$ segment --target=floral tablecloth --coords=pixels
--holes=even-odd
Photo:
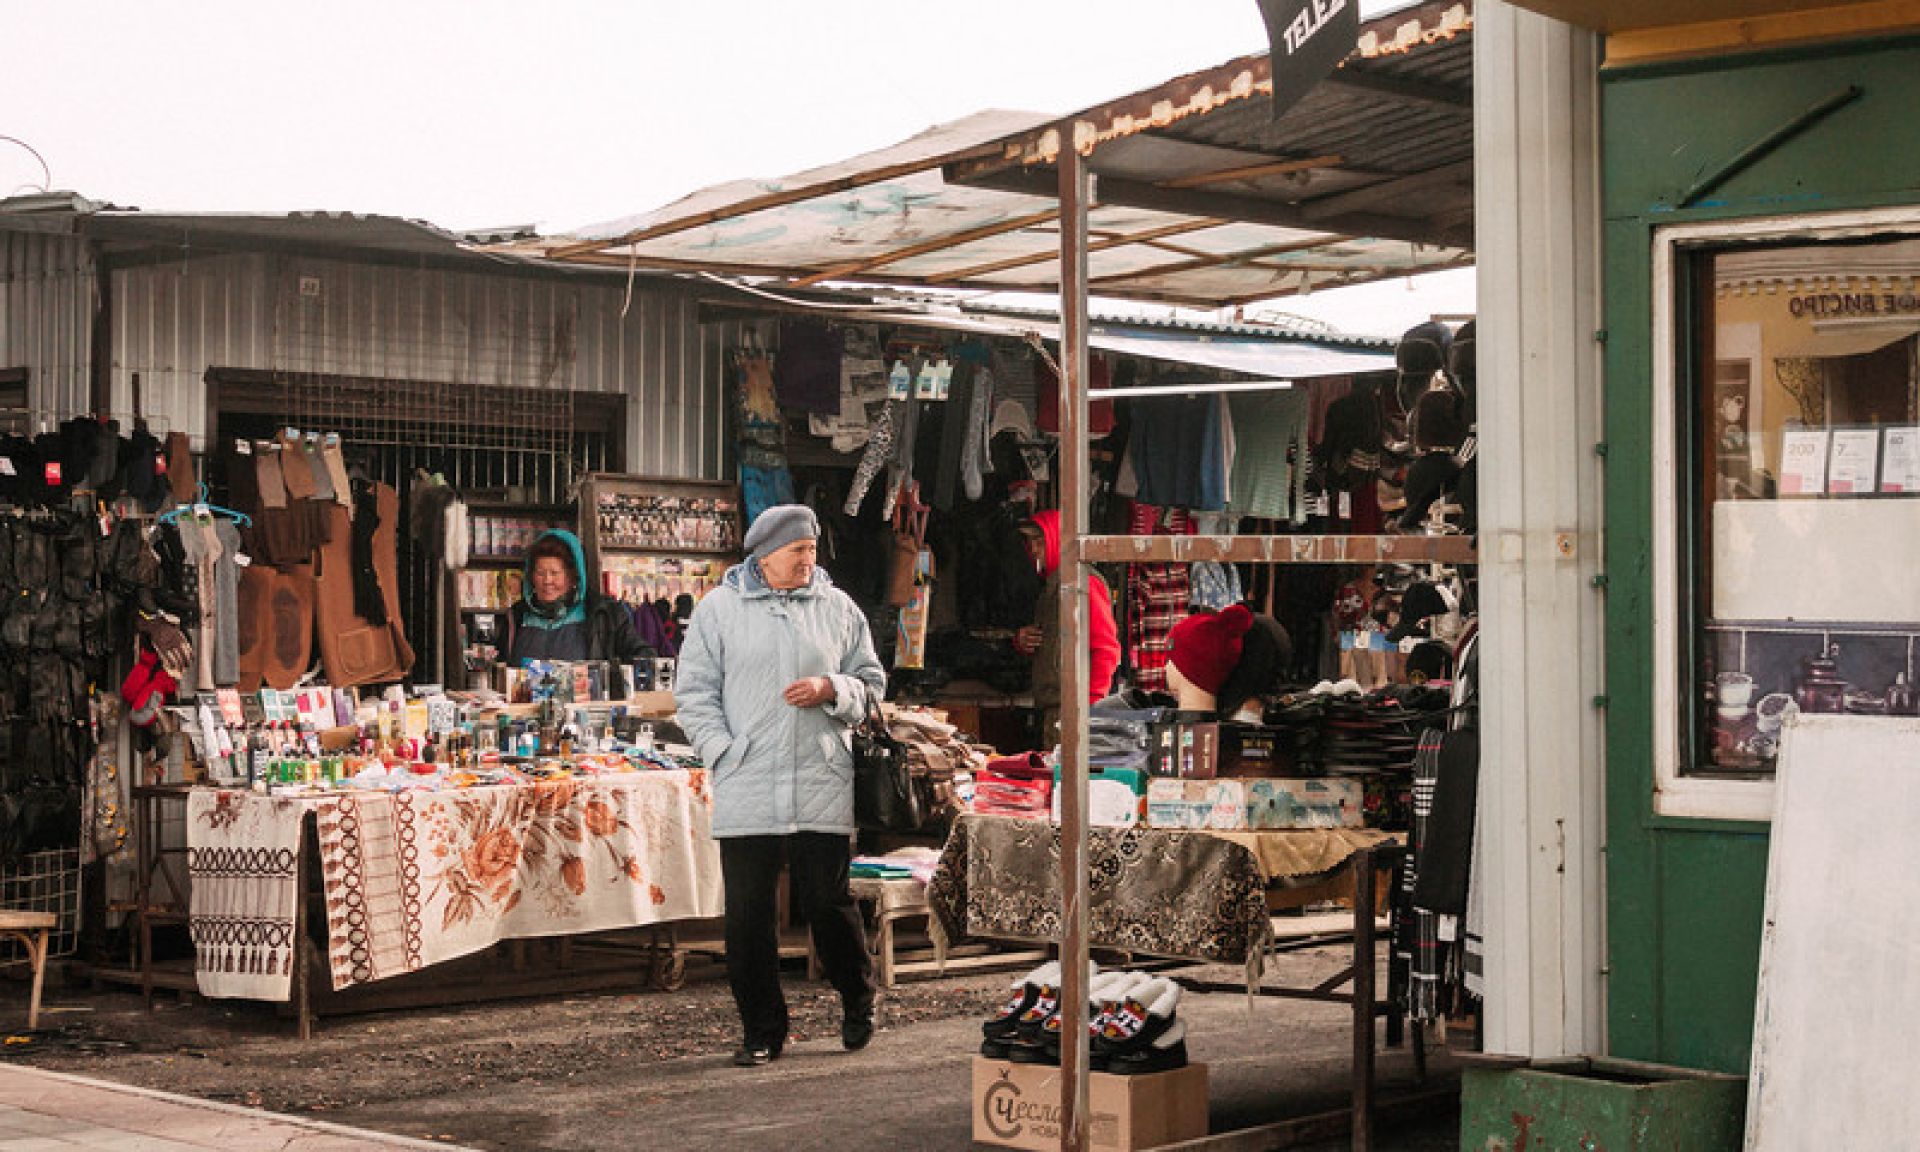
[[[1355,852],[1391,838],[1373,830],[1310,830],[1263,833],[1216,833],[1138,827],[1089,829],[1089,935],[1093,945],[1152,955],[1237,964],[1255,961],[1270,931],[1265,894],[1268,884],[1340,867]],[[942,933],[951,942],[975,937],[1057,943],[1063,936],[1060,889],[1060,829],[1047,821],[968,814],[955,822],[926,895]]]
[[[579,933],[721,915],[722,891],[717,844],[711,839],[711,800],[704,771],[647,772],[441,792],[350,792],[311,798],[289,798],[207,790],[189,802],[189,862],[199,987],[207,996],[286,1000],[291,994],[292,929],[302,819],[310,811],[316,826],[332,984],[337,989],[390,977],[475,952],[503,939]]]

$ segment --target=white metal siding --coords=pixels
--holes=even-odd
[[[54,418],[84,413],[90,409],[91,343],[95,271],[86,242],[71,236],[0,232],[0,369],[25,368],[29,370],[29,402],[34,408]]]
[[[1494,0],[1483,0],[1475,12],[1476,240],[1481,328],[1479,378],[1482,730],[1477,884],[1485,907],[1486,1050],[1535,1057],[1604,1053],[1602,730],[1594,699],[1602,690],[1601,594],[1591,583],[1601,560],[1599,441],[1602,387],[1599,343],[1598,44],[1594,35]]]
[[[211,367],[620,393],[629,397],[626,463],[632,471],[689,478],[724,478],[723,350],[740,338],[739,324],[697,326],[694,293],[682,286],[641,280],[623,317],[624,283],[415,268],[308,257],[255,254],[188,259],[185,263],[125,268],[113,273],[114,408],[132,411],[131,376],[140,373],[145,410],[200,444],[206,429],[204,374]]]

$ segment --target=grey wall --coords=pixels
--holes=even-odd
[[[144,409],[170,430],[186,430],[199,450],[206,430],[204,374],[211,367],[620,393],[629,396],[626,458],[629,471],[687,478],[726,478],[722,353],[741,337],[736,324],[696,326],[694,293],[681,285],[639,280],[623,318],[625,283],[416,268],[287,255],[245,254],[118,269],[112,273],[113,408],[120,413],[132,412],[132,375],[140,374]]]

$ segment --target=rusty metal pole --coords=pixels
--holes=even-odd
[[[1085,159],[1070,144],[1061,150],[1058,168],[1061,241],[1060,295],[1062,380],[1059,391],[1061,548],[1060,583],[1060,736],[1061,884],[1063,916],[1061,1004],[1061,1148],[1067,1152],[1083,1152],[1089,1146],[1088,923],[1088,876],[1087,729],[1089,665],[1088,636],[1088,584],[1081,559],[1082,538],[1086,533],[1088,446],[1087,440],[1088,322],[1087,209],[1093,194]]]

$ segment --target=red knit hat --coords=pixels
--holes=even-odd
[[[1191,615],[1177,623],[1170,632],[1170,661],[1192,685],[1215,695],[1241,659],[1243,639],[1252,624],[1252,614],[1244,605],[1234,604],[1219,613],[1204,612]]]

